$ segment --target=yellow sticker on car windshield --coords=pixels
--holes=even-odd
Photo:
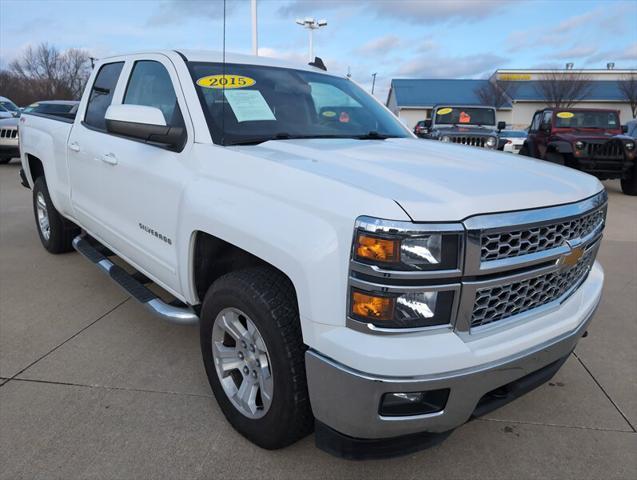
[[[559,112],[555,115],[559,118],[566,119],[572,118],[574,117],[574,113],[570,112]]]
[[[336,112],[332,111],[326,111],[322,112],[322,115],[326,117],[334,117],[336,116]]]
[[[257,82],[249,77],[239,75],[227,74],[220,74],[218,75],[213,75],[200,78],[196,81],[197,85],[205,88],[228,89],[249,87],[253,85]]]
[[[438,115],[446,115],[452,112],[454,110],[451,108],[441,108],[443,109],[439,109],[437,112]]]

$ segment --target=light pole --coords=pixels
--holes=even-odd
[[[253,55],[258,55],[258,42],[257,19],[257,0],[251,0],[251,6],[252,28],[252,45]]]
[[[373,81],[372,84],[371,93],[373,96],[374,92],[375,82],[377,73],[376,72],[372,74]]]
[[[296,19],[296,23],[302,26],[307,29],[309,33],[309,60],[311,63],[314,59],[313,48],[313,34],[314,30],[318,30],[319,28],[327,26],[327,20],[321,20],[317,21],[313,18],[308,17],[304,19]]]

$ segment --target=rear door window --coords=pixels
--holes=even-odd
[[[117,62],[103,65],[100,69],[91,90],[85,115],[84,122],[90,126],[100,130],[106,131],[105,116],[106,111],[112,102],[113,96],[124,62]]]

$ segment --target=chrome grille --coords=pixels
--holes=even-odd
[[[471,328],[482,326],[513,316],[555,301],[574,291],[586,278],[595,258],[596,249],[592,248],[585,253],[577,264],[571,267],[517,282],[477,290],[471,321]]]
[[[597,229],[605,221],[605,209],[600,209],[587,215],[566,221],[546,225],[507,232],[493,233],[484,233],[481,237],[481,261],[490,261],[519,256],[551,249],[560,246],[566,241],[585,237]]]
[[[16,138],[19,131],[15,128],[8,129],[4,128],[6,129],[0,129],[0,138]]]
[[[450,138],[451,142],[471,146],[484,147],[485,141],[485,137],[471,136],[451,136]]]

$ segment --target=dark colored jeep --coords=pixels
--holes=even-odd
[[[572,108],[568,109],[547,108],[536,112],[529,130],[528,138],[519,153],[577,169],[596,176],[600,179],[621,179],[622,192],[629,195],[637,195],[637,176],[635,140],[623,134],[618,111],[614,110]]]
[[[473,106],[446,106],[440,105],[433,108],[432,118],[424,121],[424,128],[415,133],[420,137],[465,145],[490,149],[499,149],[499,131],[505,128],[505,122],[496,122],[496,111],[493,107]]]

